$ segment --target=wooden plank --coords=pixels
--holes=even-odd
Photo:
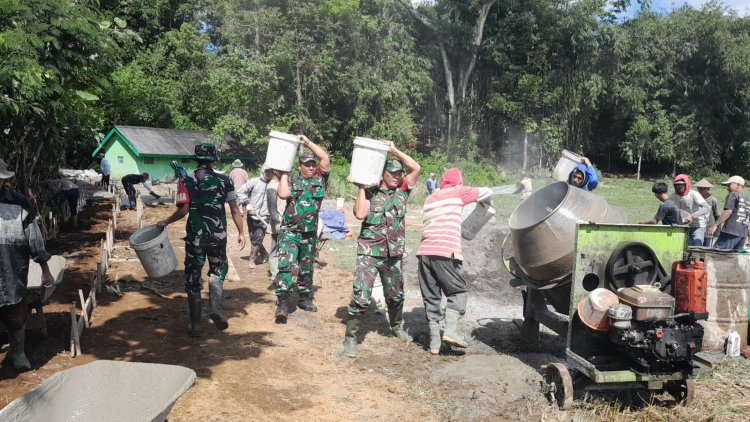
[[[78,325],[76,315],[76,305],[74,301],[70,308],[71,322],[70,347],[71,358],[77,357],[77,352],[80,350],[79,345],[80,344],[79,339]]]
[[[80,303],[82,304],[82,314],[81,316],[84,321],[84,324],[86,328],[90,327],[88,316],[87,301],[86,301],[82,290],[78,289]]]

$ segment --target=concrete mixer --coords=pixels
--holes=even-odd
[[[670,293],[670,275],[672,263],[683,259],[687,251],[688,226],[629,225],[624,210],[608,205],[604,199],[588,191],[557,182],[540,189],[515,209],[510,219],[513,256],[506,259],[507,238],[503,248],[503,261],[514,278],[510,283],[522,289],[524,303],[523,320],[518,322],[526,339],[538,341],[540,323],[566,338],[566,364],[552,362],[543,369],[545,392],[564,409],[572,405],[574,384],[577,391],[635,388],[669,392],[679,402],[688,402],[694,394],[693,376],[704,369],[698,367],[694,357],[701,348],[703,331],[697,320],[708,316],[692,312],[674,314],[675,299]],[[568,367],[576,369],[577,380],[571,377]]]

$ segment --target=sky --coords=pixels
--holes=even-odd
[[[667,13],[674,8],[678,8],[686,4],[694,8],[699,9],[705,4],[709,2],[708,0],[651,0],[651,10],[657,12],[662,12]],[[722,0],[723,5],[737,12],[741,16],[746,16],[750,15],[750,0]],[[633,4],[625,15],[632,17],[640,8],[636,1],[632,1]]]

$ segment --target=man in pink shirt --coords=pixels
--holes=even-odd
[[[248,173],[243,169],[243,164],[240,159],[235,159],[232,164],[233,169],[228,176],[233,180],[235,191],[246,184],[249,179]]]
[[[463,186],[462,174],[459,169],[453,168],[446,171],[440,181],[440,189],[426,198],[423,210],[424,226],[420,245],[417,251],[420,287],[430,330],[430,353],[438,355],[441,345],[441,341],[449,345],[462,348],[467,347],[467,343],[458,332],[459,317],[465,313],[467,300],[466,282],[462,272],[461,229],[461,217],[464,206],[473,202],[491,200],[492,192],[487,188],[472,188]],[[441,305],[441,295],[446,295],[447,305],[444,314]],[[445,318],[444,334],[440,337],[440,322]]]

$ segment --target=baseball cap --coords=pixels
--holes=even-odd
[[[389,172],[395,172],[399,171],[403,172],[404,170],[403,165],[399,160],[395,159],[391,159],[387,161],[385,166],[385,170]]]
[[[306,152],[301,155],[299,160],[301,164],[302,164],[313,161],[313,162],[316,161],[316,157],[312,153],[308,153]]]
[[[732,183],[736,183],[742,186],[746,185],[745,184],[745,180],[741,176],[735,175],[729,178],[725,181],[720,184],[724,185],[728,185]]]
[[[4,160],[0,159],[0,178],[3,179],[7,179],[12,178],[15,174],[15,172],[9,171],[8,172],[7,165]]]

